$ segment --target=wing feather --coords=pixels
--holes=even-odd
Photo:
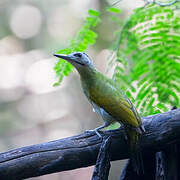
[[[141,119],[135,108],[129,99],[124,95],[122,93],[119,87],[107,79],[105,79],[107,83],[103,83],[103,81],[97,83],[97,82],[92,86],[89,88],[89,95],[91,100],[100,107],[104,108],[104,109],[118,121],[123,123],[124,124],[129,125],[135,127],[139,127],[139,126],[141,123]]]

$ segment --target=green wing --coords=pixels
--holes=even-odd
[[[118,86],[116,85],[114,81],[103,76],[102,75],[100,79],[100,77],[96,78],[96,82],[92,84],[94,85],[92,86],[90,86],[89,91],[90,99],[99,106],[103,108],[118,121],[124,124],[129,125],[134,127],[138,127],[142,124],[141,119],[135,108],[129,99],[124,95],[122,93]]]

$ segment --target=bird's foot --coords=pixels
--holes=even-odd
[[[96,129],[92,130],[87,130],[84,132],[88,132],[86,133],[91,132],[95,132],[95,133],[98,137],[102,139],[102,135],[98,132],[100,131]]]

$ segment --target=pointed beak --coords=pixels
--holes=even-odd
[[[79,64],[84,66],[84,64],[78,60],[76,59],[71,55],[57,54],[55,54],[53,55],[59,58],[61,58],[67,61],[73,65],[75,66],[75,64]]]
[[[61,58],[68,61],[73,59],[68,55],[60,54],[55,54],[53,55],[59,58]]]

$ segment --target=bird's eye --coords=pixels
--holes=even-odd
[[[82,57],[82,54],[78,53],[73,55],[77,57]]]

